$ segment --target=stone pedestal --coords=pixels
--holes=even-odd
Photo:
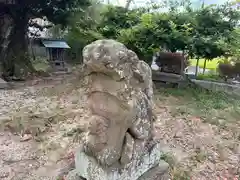
[[[89,180],[156,180],[156,175],[160,178],[164,176],[168,175],[168,164],[160,160],[161,154],[159,150],[158,144],[156,144],[151,151],[147,153],[142,155],[141,157],[137,157],[128,164],[123,167],[114,167],[114,166],[106,168],[100,166],[93,157],[87,156],[80,148],[77,152],[75,157],[76,171],[78,175],[84,179]],[[163,180],[169,180],[166,178]]]

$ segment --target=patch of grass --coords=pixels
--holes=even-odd
[[[218,66],[218,62],[223,60],[220,58],[216,58],[210,61],[207,60],[206,65],[206,69],[215,70],[216,70]],[[206,60],[202,59],[199,59],[199,66],[200,68],[204,68],[204,61]],[[192,66],[196,66],[197,60],[195,59],[190,59],[190,63]]]
[[[228,156],[228,154],[226,148],[223,144],[217,144],[217,151],[219,155],[219,159],[222,161],[223,161],[227,160]]]
[[[173,154],[169,153],[164,153],[161,155],[161,159],[168,163],[171,169],[174,168],[175,164],[175,159]]]
[[[195,160],[198,162],[202,162],[206,160],[207,159],[207,155],[204,151],[200,149],[196,149],[195,151],[195,155],[192,157],[194,161]]]
[[[190,174],[189,172],[184,170],[179,167],[178,166],[176,163],[174,155],[170,153],[163,153],[161,157],[161,159],[168,163],[170,167],[170,172],[172,179],[173,180],[190,180]]]
[[[170,179],[175,180],[190,180],[191,178],[191,172],[193,167],[197,167],[197,164],[202,162],[206,160],[207,158],[207,154],[203,151],[198,148],[194,151],[196,152],[191,156],[191,166],[187,167],[189,168],[187,169],[181,166],[181,164],[177,163],[173,154],[169,153],[166,153],[162,154],[161,159],[168,163],[170,167],[170,173],[172,178]]]
[[[199,74],[197,77],[198,80],[205,80],[214,81],[218,81],[222,80],[219,75],[215,73],[216,74],[212,73],[208,73],[210,74]]]
[[[172,180],[191,180],[190,175],[191,174],[187,171],[184,171],[178,168],[174,168],[172,171]]]
[[[182,100],[188,101],[188,103],[193,104],[197,107],[200,108],[207,110],[216,109],[223,109],[229,107],[229,105],[233,105],[231,104],[235,102],[235,99],[224,93],[220,92],[214,92],[199,88],[193,88],[187,87],[189,88],[181,88],[183,89],[177,88],[163,88],[158,91],[163,95],[167,97],[170,96],[174,96],[179,98]],[[182,102],[184,101],[179,101]]]
[[[225,121],[233,122],[239,119],[240,111],[240,99],[237,99],[225,93],[221,92],[214,92],[210,91],[200,88],[192,88],[188,87],[186,88],[161,88],[157,93],[157,97],[159,96],[162,98],[158,100],[169,104],[171,109],[171,113],[173,116],[182,115],[186,114],[193,115],[200,117],[206,122],[216,125],[220,125],[225,128]],[[175,102],[167,102],[172,99]],[[173,97],[175,98],[168,98]]]
[[[50,66],[47,60],[47,59],[39,57],[35,57],[37,58],[34,60],[32,60],[32,62],[34,67],[37,71],[41,71],[46,72],[49,68]]]
[[[66,119],[66,112],[65,112],[61,109],[60,108],[50,114],[46,112],[36,113],[33,112],[27,108],[22,108],[10,114],[9,115],[6,119],[2,119],[1,123],[0,125],[2,130],[8,130],[14,133],[23,135],[24,134],[30,134],[34,137],[37,137],[46,132],[51,128],[53,124],[57,124],[57,123]]]
[[[186,106],[177,106],[179,107],[172,108],[171,115],[174,117],[178,116],[179,114],[183,115],[188,113],[188,107]]]
[[[80,142],[82,138],[82,134],[84,133],[84,129],[80,127],[76,127],[76,128],[71,129],[64,134],[63,137],[73,137],[73,141],[76,142]]]

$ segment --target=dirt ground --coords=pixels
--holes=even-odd
[[[33,80],[12,90],[4,90],[0,91],[0,122],[1,126],[0,137],[0,180],[32,180],[51,179],[55,180],[74,166],[73,161],[73,154],[81,140],[81,133],[85,127],[85,120],[87,115],[84,109],[85,106],[83,96],[84,91],[80,79],[74,78],[70,75],[60,75],[43,80]],[[155,97],[156,106],[155,108],[158,119],[155,125],[155,132],[156,138],[161,140],[163,155],[163,159],[170,163],[171,169],[172,179],[181,180],[189,179],[198,180],[208,180],[227,179],[232,180],[237,179],[240,174],[240,121],[234,121],[234,123],[225,123],[224,127],[210,123],[200,116],[196,116],[196,114],[186,113],[187,106],[185,111],[177,109],[177,104],[179,98],[172,96],[164,96],[164,94],[156,92]]]

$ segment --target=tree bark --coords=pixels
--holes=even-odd
[[[35,70],[30,60],[29,54],[28,51],[28,25],[29,19],[26,12],[22,11],[15,11],[11,13],[11,16],[13,20],[13,26],[11,30],[10,34],[8,38],[9,43],[6,49],[4,57],[2,67],[3,65],[3,77],[7,78],[15,76],[17,77],[21,76],[21,70],[25,74],[31,72],[35,72]]]
[[[196,67],[195,72],[195,76],[197,79],[198,71],[199,61],[199,57],[197,57]]]
[[[13,19],[8,14],[4,14],[1,26],[0,39],[0,47],[1,45],[0,52],[0,56],[1,60],[2,70],[3,71],[1,75],[4,74],[2,75],[6,74],[6,71],[8,71],[8,67],[9,67],[7,60],[6,61],[8,47],[9,45],[9,37],[11,33],[13,26]]]

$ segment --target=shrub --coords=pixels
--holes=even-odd
[[[205,80],[216,81],[220,80],[220,78],[218,74],[214,73],[210,73],[206,74],[199,74],[197,77],[198,80]]]
[[[233,77],[234,76],[234,72],[233,68],[234,69],[233,65],[226,63],[221,63],[223,62],[219,63],[218,68],[219,73],[222,78],[223,76],[226,82],[227,78]]]
[[[226,81],[227,78],[232,78],[236,77],[240,75],[240,63],[238,62],[233,65],[229,63],[221,63],[223,62],[219,63],[218,69],[220,74],[220,76],[224,77]]]
[[[234,67],[235,75],[238,76],[240,75],[240,62],[236,62],[238,63],[235,63]]]

